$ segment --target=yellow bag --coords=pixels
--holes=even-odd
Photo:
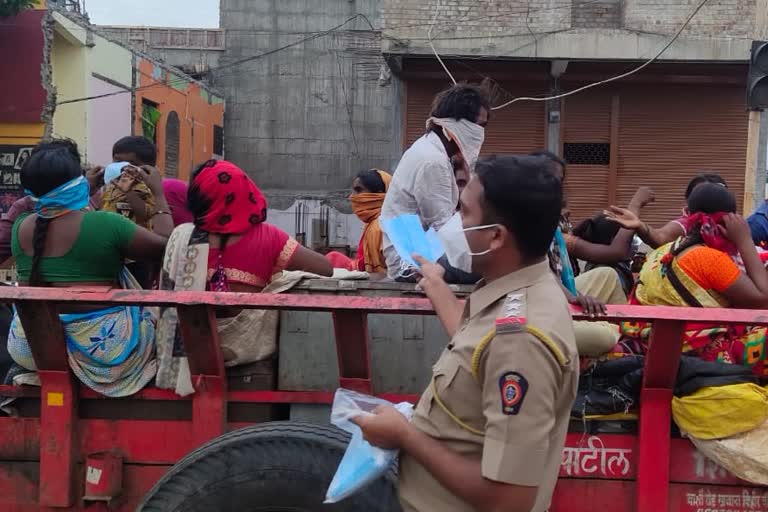
[[[752,383],[743,383],[716,387],[705,387],[688,396],[682,397],[674,397],[672,403],[672,412],[674,420],[681,430],[695,438],[707,440],[725,438],[753,430],[763,423],[768,417],[768,390]]]

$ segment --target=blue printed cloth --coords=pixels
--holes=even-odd
[[[104,395],[111,397],[129,396],[139,391],[156,377],[157,363],[155,356],[155,340],[156,318],[148,309],[133,306],[128,307],[117,307],[77,314],[61,314],[60,319],[64,328],[69,364],[73,372],[83,384]],[[8,339],[8,351],[15,363],[31,371],[37,370],[25,333],[15,310]],[[124,288],[140,288],[128,271],[123,269],[120,280]]]
[[[79,314],[60,314],[64,329],[70,367],[81,382],[93,390],[110,397],[130,396],[140,390],[154,378],[157,367],[155,357],[155,320],[150,313],[139,307],[119,307]],[[13,361],[28,370],[37,371],[21,322],[14,314],[8,339],[8,349]]]

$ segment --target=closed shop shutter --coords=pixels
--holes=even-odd
[[[482,152],[483,155],[498,154],[524,154],[545,147],[545,105],[540,102],[520,102],[503,109],[492,112]],[[439,92],[447,87],[444,80],[413,79],[406,82],[405,143],[404,150],[425,133],[425,123],[429,115],[434,97]],[[515,95],[540,94],[547,89],[543,83],[520,87],[501,84],[503,88]]]
[[[563,137],[564,155],[569,162],[566,175],[565,190],[571,217],[574,223],[589,217],[604,209],[608,202],[608,183],[610,168],[611,114],[612,92],[608,88],[601,90],[592,90],[565,98],[562,107]]]
[[[745,161],[747,137],[747,115],[744,102],[744,91],[742,87],[719,85],[706,86],[662,85],[630,85],[621,88],[617,203],[625,206],[640,185],[652,186],[656,193],[656,201],[643,211],[642,218],[654,226],[660,226],[678,217],[684,204],[684,191],[690,179],[700,172],[708,170],[722,174],[741,205],[743,199]]]

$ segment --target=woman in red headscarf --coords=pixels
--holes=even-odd
[[[753,243],[748,225],[744,219],[736,214],[736,199],[732,192],[719,184],[705,183],[696,187],[688,199],[689,214],[685,228],[686,235],[651,252],[639,275],[638,283],[630,298],[630,304],[658,306],[723,307],[750,309],[765,309],[768,305],[768,275]],[[751,367],[754,373],[762,377],[768,377],[768,366],[766,362],[766,328],[726,325],[688,324],[682,348],[685,352],[705,360],[739,364]],[[651,325],[644,322],[623,322],[622,330],[626,337],[619,346],[620,352],[644,352],[650,335]],[[624,209],[612,207],[607,216],[628,229],[638,229],[641,223],[634,214]]]
[[[262,193],[245,172],[230,162],[210,160],[194,171],[187,195],[187,206],[193,217],[193,223],[182,224],[175,229],[168,242],[161,277],[161,289],[231,292],[260,292],[268,286],[273,276],[284,270],[301,270],[324,276],[332,276],[332,265],[322,256],[302,246],[281,229],[267,223],[267,203]],[[220,342],[227,367],[271,357],[274,347],[259,347],[259,337],[264,329],[273,330],[277,321],[265,325],[264,311],[221,309],[217,312]],[[181,347],[173,348],[180,338],[175,310],[169,309],[162,312],[158,330],[158,349],[159,369],[157,381],[160,387],[178,387],[178,376],[184,374],[185,358],[175,357]],[[184,359],[165,364],[172,359]]]

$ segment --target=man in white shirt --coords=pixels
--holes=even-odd
[[[455,214],[459,196],[451,158],[460,153],[469,169],[473,168],[484,140],[484,128],[488,121],[490,112],[489,94],[483,87],[466,84],[458,84],[437,95],[427,123],[427,132],[405,152],[395,171],[382,208],[381,218],[392,218],[405,214],[415,214],[419,216],[425,230],[431,227],[437,232]],[[414,273],[401,259],[385,233],[383,241],[383,250],[386,260],[389,279],[406,280]],[[441,260],[441,264],[447,269],[446,280],[455,282],[472,281],[471,277]]]

